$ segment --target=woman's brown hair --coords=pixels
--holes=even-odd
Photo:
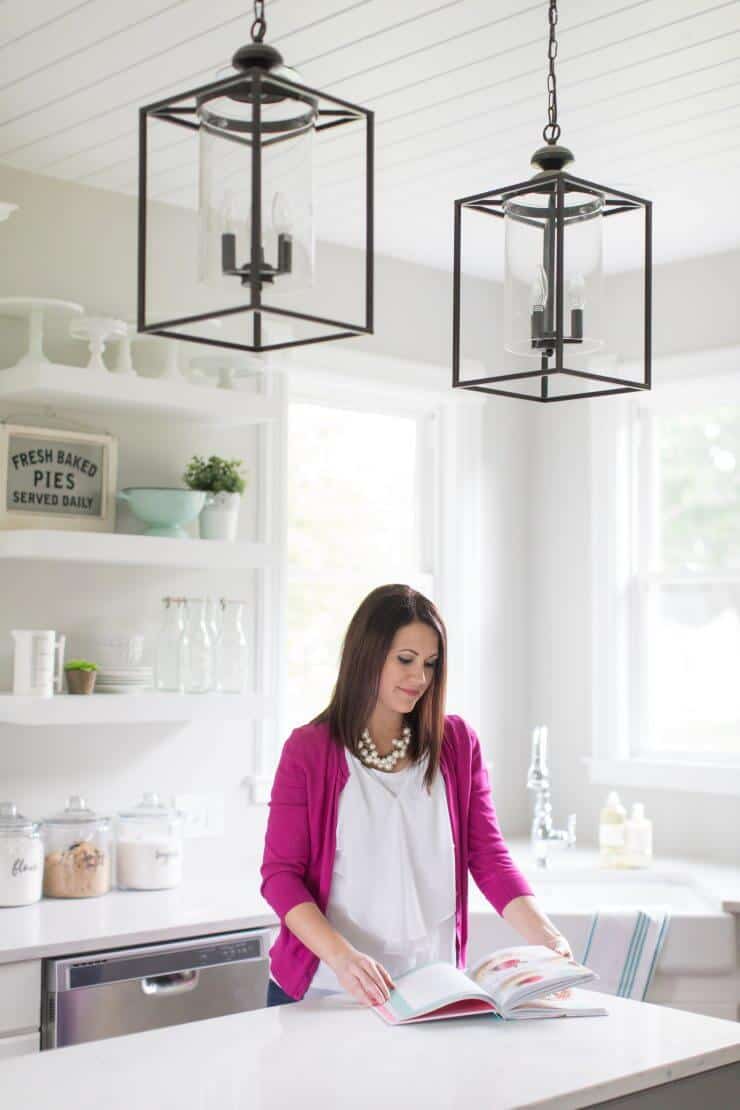
[[[408,753],[413,762],[418,762],[427,752],[429,758],[424,777],[425,786],[429,789],[438,771],[444,726],[446,683],[446,627],[435,605],[421,593],[404,584],[391,584],[377,587],[362,602],[352,618],[343,639],[339,672],[329,705],[310,724],[328,723],[333,741],[357,755],[358,741],[372,714],[378,697],[381,673],[398,629],[417,621],[426,624],[437,633],[439,645],[433,679],[406,718],[412,733]]]

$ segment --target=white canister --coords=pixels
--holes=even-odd
[[[118,813],[117,825],[116,858],[117,885],[119,889],[148,890],[168,889],[180,884],[182,877],[183,851],[183,814],[162,804],[156,793],[145,793],[141,802],[129,810]]]
[[[43,845],[40,834],[40,825],[19,814],[15,804],[3,801],[0,805],[0,907],[23,906],[39,901],[42,893],[43,863]]]
[[[14,641],[13,693],[17,695],[36,696],[48,698],[62,692],[64,647],[66,637],[62,635],[57,636],[53,630],[35,630],[23,629],[11,631]]]
[[[241,494],[222,491],[217,493],[208,493],[205,504],[199,516],[199,524],[200,538],[204,539],[232,541],[236,540]]]

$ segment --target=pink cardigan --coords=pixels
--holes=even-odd
[[[328,902],[336,849],[336,831],[339,796],[349,776],[345,751],[330,739],[328,724],[303,726],[293,731],[283,747],[272,790],[263,857],[261,893],[281,920],[280,932],[270,951],[272,973],[281,986],[293,998],[303,998],[320,961],[285,925],[285,915],[296,905],[312,901],[325,913]],[[476,733],[460,716],[448,715],[445,720],[440,766],[445,785],[455,852],[457,965],[465,968],[467,941],[467,896],[468,870],[487,899],[500,914],[514,897],[532,894],[532,890],[511,859],[499,829],[491,797],[490,784]]]

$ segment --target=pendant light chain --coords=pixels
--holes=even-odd
[[[253,42],[260,43],[264,40],[266,32],[266,21],[264,15],[264,0],[255,0],[254,5],[254,20],[251,27],[251,37]]]
[[[560,137],[561,129],[557,121],[557,90],[555,70],[555,62],[558,51],[558,44],[555,34],[558,19],[557,0],[550,0],[548,16],[549,24],[549,37],[548,48],[549,70],[547,83],[548,93],[548,123],[543,130],[543,139],[550,145],[556,144]]]

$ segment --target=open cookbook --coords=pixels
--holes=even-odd
[[[588,992],[573,992],[572,988],[598,979],[597,975],[586,967],[543,946],[516,946],[494,951],[467,973],[443,962],[429,964],[397,977],[388,1002],[372,1008],[387,1022],[394,1025],[487,1013],[506,1020],[606,1015],[607,1010],[588,1002]]]

